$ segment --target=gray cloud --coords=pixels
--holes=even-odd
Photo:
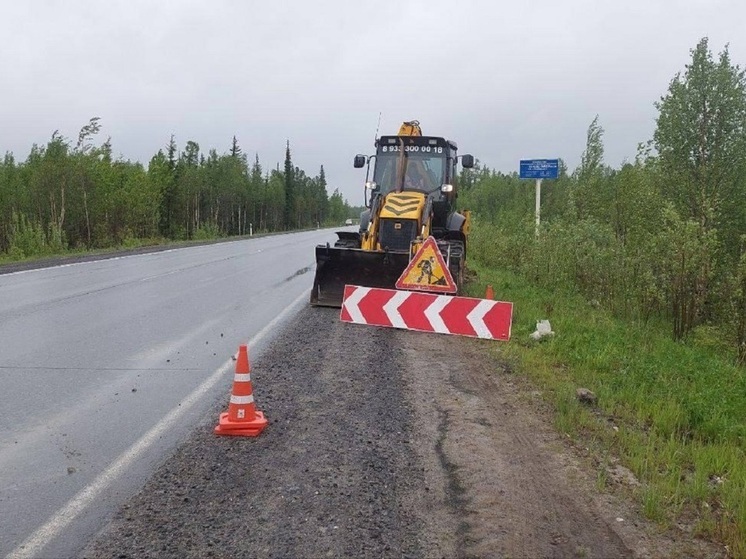
[[[573,168],[584,147],[586,127],[597,113],[605,130],[606,160],[614,166],[634,157],[637,143],[651,138],[656,114],[653,104],[689,59],[689,50],[706,34],[716,52],[729,42],[734,62],[746,61],[746,42],[742,42],[746,5],[736,1],[542,1],[518,3],[496,2],[344,2],[339,0],[323,2],[174,1],[170,2],[5,2],[0,20],[4,48],[0,50],[0,151],[9,150],[24,159],[32,143],[44,143],[55,129],[72,138],[90,116],[102,116],[103,134],[112,136],[115,153],[145,163],[174,133],[181,148],[191,138],[204,149],[227,150],[234,133],[247,153],[257,152],[267,167],[283,160],[285,139],[290,139],[295,164],[314,174],[323,163],[332,189],[338,187],[351,203],[361,203],[363,174],[351,167],[354,153],[371,151],[378,114],[382,112],[381,133],[394,133],[402,120],[419,118],[426,133],[449,137],[490,167],[512,172],[523,157],[563,157]]]

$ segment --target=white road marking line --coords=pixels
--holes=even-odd
[[[196,402],[212,389],[226,374],[234,364],[232,357],[219,368],[180,403],[175,406],[160,422],[155,425],[126,451],[119,456],[109,467],[96,477],[93,482],[83,489],[22,543],[7,555],[6,559],[24,559],[38,556],[40,551],[52,540],[56,537],[134,463],[145,451],[158,442],[161,436],[179,422],[182,416],[186,414]],[[307,289],[263,328],[249,341],[247,345],[255,345],[262,339],[303,300],[309,297],[310,289]]]
[[[159,254],[165,254],[192,247],[182,247],[178,248],[170,249],[148,253],[126,255],[101,259],[78,262],[35,268],[2,274],[2,276],[11,276],[36,272],[43,270],[58,269],[82,265],[99,263],[107,261],[113,261],[138,257],[142,257],[153,256]]]

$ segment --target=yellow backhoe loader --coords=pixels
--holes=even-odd
[[[470,220],[469,212],[454,212],[456,193],[455,182],[459,157],[464,168],[473,168],[474,158],[470,155],[457,156],[457,143],[440,137],[423,135],[418,121],[403,122],[397,135],[383,136],[375,141],[376,153],[369,156],[357,154],[353,162],[356,168],[366,167],[366,211],[361,213],[359,232],[339,231],[335,245],[318,245],[316,249],[317,267],[311,294],[311,305],[341,307],[345,284],[392,289],[412,258],[429,236],[434,237],[459,291],[462,285]]]

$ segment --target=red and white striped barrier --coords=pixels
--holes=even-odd
[[[344,322],[475,337],[487,339],[510,340],[513,304],[509,302],[425,293],[345,285],[343,300],[340,317]]]

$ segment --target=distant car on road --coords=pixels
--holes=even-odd
[[[353,220],[349,218],[345,221],[345,225],[349,226],[352,225],[353,225]]]

